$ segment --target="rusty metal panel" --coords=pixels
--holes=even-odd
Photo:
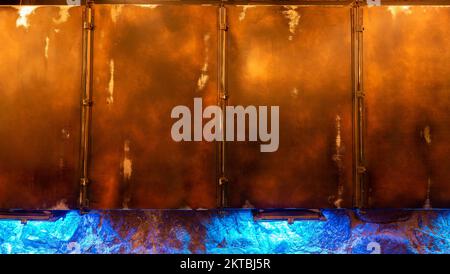
[[[210,142],[174,142],[171,137],[171,128],[175,120],[171,118],[172,108],[180,104],[193,108],[193,97],[202,97],[204,107],[217,103],[217,7],[210,6],[100,5],[96,8],[96,26],[94,42],[94,91],[91,190],[91,208],[215,208],[215,144]]]
[[[0,40],[2,44],[0,52],[0,185],[0,208],[41,209],[62,209],[76,207],[78,192],[78,166],[81,60],[81,8],[77,7],[52,7],[0,7]]]
[[[352,106],[350,32],[350,12],[348,7],[250,7],[229,7],[229,30],[230,34],[229,55],[229,105],[279,106],[279,130],[280,138],[278,151],[270,153],[260,153],[260,142],[237,142],[229,143],[227,153],[230,203],[232,207],[252,206],[266,208],[299,208],[352,207]]]
[[[378,208],[407,207],[415,208],[428,207],[450,207],[450,65],[450,9],[445,7],[399,7],[379,7],[367,9],[365,14],[364,51],[366,104],[367,108],[367,125],[366,156],[370,188],[369,205]]]

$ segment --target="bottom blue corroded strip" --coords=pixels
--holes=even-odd
[[[407,220],[383,224],[368,223],[356,219],[353,212],[348,210],[330,210],[324,211],[327,221],[298,221],[290,225],[285,221],[254,221],[250,210],[231,211],[223,213],[214,211],[115,211],[93,212],[82,216],[77,211],[70,211],[63,217],[53,222],[43,221],[30,221],[25,224],[14,220],[0,220],[0,253],[7,253],[368,253],[380,251],[382,253],[450,253],[450,211],[432,211],[412,212]]]

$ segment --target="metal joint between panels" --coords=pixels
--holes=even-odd
[[[91,139],[91,128],[92,108],[93,104],[92,99],[93,75],[93,43],[94,21],[94,13],[93,2],[89,1],[83,8],[83,30],[82,77],[82,87],[81,110],[81,131],[80,154],[80,169],[81,173],[80,180],[79,206],[82,211],[89,207],[88,190],[89,182],[89,162]]]
[[[228,102],[227,75],[227,41],[228,43],[227,35],[228,29],[227,10],[225,6],[221,5],[218,12],[218,27],[219,31],[218,40],[218,75],[219,79],[218,84],[218,104],[224,113]],[[226,134],[225,136],[226,115],[222,115],[221,120],[222,131],[221,129],[222,139],[218,145],[218,170],[217,203],[217,207],[223,208],[228,206],[228,180],[226,172]]]
[[[357,0],[351,8],[351,34],[352,78],[353,106],[353,170],[355,186],[354,206],[358,208],[364,208],[367,204],[367,189],[365,177],[366,170],[365,163],[364,138],[364,125],[365,113],[364,100],[363,77],[363,34],[364,30],[363,21],[363,11],[359,2]]]

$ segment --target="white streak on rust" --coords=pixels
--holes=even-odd
[[[342,153],[343,149],[342,147],[341,126],[341,119],[340,115],[336,115],[336,136],[335,140],[336,152],[333,156],[333,160],[334,160],[337,166],[338,170],[338,187],[337,196],[334,201],[334,204],[336,208],[341,208],[341,206],[343,202],[343,196],[344,186],[342,182],[343,170]]]
[[[410,6],[390,6],[389,5],[388,10],[391,14],[393,19],[397,19],[396,18],[398,14],[403,14],[408,15],[412,14],[412,11]]]
[[[239,15],[239,21],[243,21],[245,19],[247,10],[254,7],[255,6],[251,6],[247,5],[245,6],[241,6],[242,8],[242,10],[240,14]]]
[[[198,89],[199,91],[203,89],[206,85],[207,82],[209,78],[209,76],[203,72],[202,73],[199,78],[198,81],[197,86],[198,84]]]
[[[48,59],[48,54],[49,46],[50,38],[47,36],[45,40],[45,58]]]
[[[152,4],[140,4],[135,6],[143,8],[148,8],[153,9],[159,6],[160,5]]]
[[[299,8],[296,6],[284,6],[284,7],[286,10],[282,12],[285,17],[285,18],[289,20],[288,27],[289,25],[289,32],[292,34],[287,38],[291,41],[292,40],[294,35],[295,35],[296,29],[299,23],[300,17],[300,16],[296,9]]]
[[[114,60],[112,59],[111,58],[109,66],[110,68],[110,78],[108,86],[108,96],[106,100],[107,102],[107,104],[113,104],[114,102],[114,70],[115,72],[114,64]]]
[[[124,159],[122,164],[123,166],[123,175],[125,180],[129,180],[131,178],[132,172],[132,162],[129,155],[130,153],[130,144],[129,140],[126,140],[124,143]]]
[[[208,74],[209,60],[209,47],[210,35],[209,33],[204,35],[205,54],[204,61],[201,71],[201,74],[197,82],[197,86],[199,92],[200,91],[204,89],[206,85],[209,78]]]
[[[36,8],[38,8],[38,6],[20,6],[15,8],[18,9],[19,18],[16,21],[16,28],[23,27],[26,29],[28,29],[30,25],[29,24],[28,20],[28,16],[33,13]]]
[[[338,114],[336,117],[336,128],[337,132],[336,141],[336,146],[337,154],[340,154],[341,144],[341,118]]]

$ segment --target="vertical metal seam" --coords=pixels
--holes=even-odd
[[[81,127],[80,162],[80,172],[81,170],[80,181],[79,206],[81,211],[86,210],[89,206],[88,192],[89,178],[89,162],[91,138],[91,128],[92,104],[92,89],[93,75],[92,71],[93,51],[94,10],[93,7],[95,1],[87,1],[83,9],[83,26],[82,73],[82,85],[81,108]]]
[[[226,119],[225,110],[228,103],[227,76],[227,33],[228,29],[227,12],[225,5],[221,4],[219,7],[218,16],[218,27],[219,31],[218,40],[218,75],[219,79],[218,84],[218,104],[222,110],[221,125],[222,129],[221,133],[222,135],[222,139],[218,145],[218,176],[217,199],[217,205],[220,209],[228,206],[228,196],[227,192],[228,184],[228,179],[226,176]]]
[[[356,0],[351,7],[351,23],[352,73],[353,110],[353,167],[355,189],[354,202],[356,208],[363,208],[367,206],[367,189],[365,179],[365,174],[366,170],[365,163],[364,138],[364,125],[365,113],[364,100],[363,77],[363,15],[361,6],[359,0]]]
[[[366,183],[366,177],[365,146],[364,138],[365,128],[365,97],[363,67],[364,69],[363,56],[363,34],[364,30],[363,17],[363,8],[360,7],[359,10],[358,22],[359,28],[358,34],[359,38],[358,45],[358,63],[359,81],[358,86],[359,112],[359,136],[360,156],[358,168],[358,173],[360,173],[361,195],[361,207],[366,207],[367,203],[368,191]]]

